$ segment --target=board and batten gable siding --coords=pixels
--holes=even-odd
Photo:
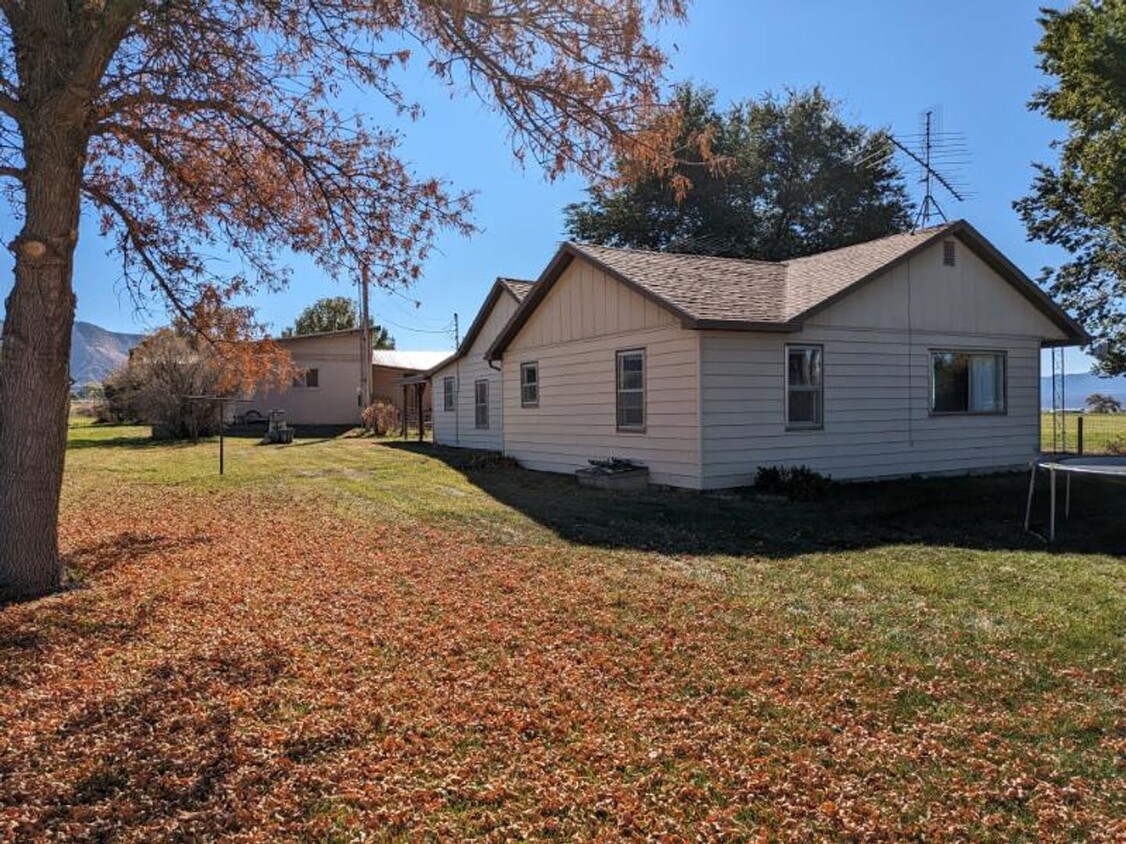
[[[433,395],[433,410],[432,414],[434,442],[438,444],[493,451],[502,451],[504,409],[502,396],[504,387],[500,373],[484,360],[485,352],[516,310],[516,298],[506,291],[502,291],[465,356],[435,372],[431,379]],[[475,383],[479,380],[487,380],[489,384],[489,428],[475,429]],[[455,411],[446,411],[444,401],[444,380],[447,376],[455,379]]]
[[[1040,431],[1040,341],[1063,337],[1061,330],[959,241],[953,268],[943,264],[941,242],[920,253],[810,318],[801,331],[789,334],[703,332],[701,338],[703,475],[706,489],[748,485],[759,465],[806,465],[840,480],[916,474],[948,473],[1022,466],[1038,451]],[[1007,354],[1007,413],[1000,415],[934,415],[930,413],[930,351],[937,349],[999,351]],[[820,430],[787,430],[785,422],[785,345],[806,343],[823,346],[824,424]]]
[[[652,483],[694,488],[700,487],[698,333],[683,329],[677,317],[578,257],[567,268],[504,352],[504,452],[529,469],[569,473],[586,466],[591,458],[632,458],[648,466]],[[629,432],[616,430],[616,353],[639,348],[645,351],[645,431]],[[521,364],[535,361],[539,369],[539,402],[537,407],[522,407],[520,385]]]
[[[272,410],[284,410],[287,424],[359,425],[361,421],[361,409],[358,402],[360,339],[357,333],[279,341],[280,345],[289,351],[294,365],[302,369],[318,369],[318,386],[314,388],[302,387],[290,387],[284,390],[258,390],[249,403],[238,405],[236,412],[243,413],[251,409],[266,415]]]

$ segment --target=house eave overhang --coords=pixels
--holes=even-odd
[[[428,379],[440,371],[456,361],[465,358],[481,331],[497,301],[503,295],[511,296],[519,303],[515,293],[498,277],[494,282],[492,287],[460,345],[451,355],[422,374]]]
[[[1066,335],[1064,339],[1044,340],[1044,345],[1064,346],[1083,345],[1090,342],[1090,335],[1037,285],[967,221],[960,220],[937,230],[933,235],[824,300],[794,316],[789,322],[800,324],[914,257],[940,240],[956,236],[1002,278],[1052,322]]]
[[[959,220],[937,230],[919,243],[832,295],[787,319],[776,321],[753,321],[695,317],[571,243],[563,243],[512,318],[485,353],[485,359],[491,362],[501,359],[506,349],[573,260],[579,257],[625,286],[677,317],[684,328],[694,330],[737,331],[788,333],[800,331],[808,319],[919,254],[942,238],[957,237],[1065,334],[1063,338],[1045,338],[1042,342],[1045,347],[1084,345],[1091,341],[1089,334],[1039,287],[966,221]]]

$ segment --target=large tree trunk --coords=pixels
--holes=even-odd
[[[26,241],[17,246],[16,285],[7,301],[0,363],[0,601],[33,597],[53,591],[61,585],[63,573],[57,550],[57,526],[66,441],[69,382],[68,366],[75,301],[71,288],[71,258],[49,253],[35,258],[25,253],[32,242]]]
[[[24,228],[11,246],[16,258],[14,288],[8,298],[0,354],[0,601],[38,596],[57,589],[64,579],[57,546],[57,526],[66,442],[69,383],[68,365],[76,301],[71,286],[83,176],[89,140],[88,120],[100,78],[139,5],[139,0],[104,5],[39,1],[4,11],[12,36],[19,91],[13,111],[23,143]]]
[[[8,297],[0,353],[0,601],[35,597],[58,589],[64,579],[57,546],[57,527],[68,424],[69,358],[76,300],[71,286],[86,145],[82,103],[65,103],[66,98],[49,96],[58,81],[48,72],[40,90],[25,95],[31,104],[43,99],[58,106],[43,108],[23,122],[25,215],[23,230],[10,246],[15,256],[15,285]]]

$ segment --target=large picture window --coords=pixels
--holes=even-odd
[[[646,425],[645,410],[645,354],[643,350],[631,350],[617,352],[616,401],[616,425],[618,430],[633,431],[643,431]]]
[[[521,364],[520,374],[521,380],[521,407],[536,407],[539,403],[539,387],[538,362],[527,362]]]
[[[786,350],[786,427],[797,429],[810,429],[823,427],[823,351],[821,346],[807,345],[787,345]]]
[[[1006,354],[997,352],[971,352],[952,350],[932,350],[930,355],[931,363],[931,412],[938,414],[1000,414],[1005,412]]]
[[[489,384],[488,380],[476,380],[475,385],[475,428],[480,429],[489,429]]]
[[[443,408],[447,413],[455,410],[455,377],[445,377],[443,380]]]

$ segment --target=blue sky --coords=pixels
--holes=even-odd
[[[949,217],[966,217],[1031,276],[1062,257],[1046,247],[1028,243],[1011,203],[1028,190],[1032,161],[1052,158],[1048,143],[1064,129],[1025,109],[1029,96],[1042,81],[1032,49],[1039,36],[1036,0],[953,1],[942,5],[884,0],[789,0],[697,0],[690,8],[687,24],[667,27],[659,36],[672,58],[669,82],[690,80],[717,88],[720,102],[756,96],[766,91],[822,84],[830,95],[842,100],[847,118],[905,133],[916,132],[922,111],[940,106],[945,129],[967,134],[973,159],[961,172],[975,196],[962,204],[939,196]],[[404,154],[421,174],[444,176],[459,188],[476,191],[474,221],[483,230],[471,238],[443,234],[419,284],[394,294],[376,292],[371,299],[376,319],[389,327],[401,348],[449,348],[453,341],[447,329],[457,311],[464,331],[496,275],[536,278],[565,235],[561,208],[583,197],[584,181],[572,177],[548,183],[534,167],[522,170],[513,160],[502,121],[474,100],[450,92],[413,72],[406,85],[427,111],[420,122],[404,125]],[[158,303],[148,315],[138,314],[118,283],[119,270],[88,218],[82,230],[75,275],[79,317],[114,330],[136,331],[154,327],[166,319]],[[294,281],[288,291],[255,299],[261,318],[279,332],[307,304],[324,295],[354,295],[354,287],[334,283],[309,263],[294,259]],[[1069,351],[1068,370],[1085,371],[1088,365],[1077,351]],[[13,220],[0,220],[0,234],[6,243],[16,233]],[[10,280],[10,257],[6,251],[2,277]]]

